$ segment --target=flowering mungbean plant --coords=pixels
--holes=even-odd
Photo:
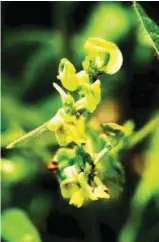
[[[123,60],[121,52],[115,44],[98,38],[90,38],[84,43],[84,48],[86,56],[82,64],[83,70],[77,72],[73,64],[65,58],[60,61],[58,73],[57,77],[60,81],[62,87],[56,83],[52,84],[60,94],[62,102],[62,106],[57,112],[54,117],[44,124],[28,134],[9,144],[7,148],[11,148],[25,140],[46,130],[49,130],[55,133],[56,139],[60,147],[57,151],[49,165],[49,170],[56,171],[56,175],[60,185],[61,193],[64,198],[68,199],[70,204],[80,207],[86,202],[91,200],[110,199],[110,189],[104,184],[103,179],[102,170],[106,165],[107,160],[112,160],[118,156],[119,152],[127,142],[132,133],[133,129],[132,123],[128,122],[123,126],[114,123],[96,124],[89,118],[90,114],[94,112],[101,100],[101,82],[99,78],[100,74],[114,74],[119,70],[122,64]],[[121,167],[116,161],[115,167]]]

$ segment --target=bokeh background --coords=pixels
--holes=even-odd
[[[80,70],[82,61],[84,57],[83,44],[88,37],[100,37],[116,43],[122,51],[124,60],[122,68],[117,74],[102,77],[102,102],[95,115],[99,122],[116,122],[121,124],[130,119],[134,121],[136,130],[142,127],[151,118],[158,108],[159,104],[159,62],[139,24],[130,2],[69,2],[1,2],[2,22],[2,64],[1,68],[2,74],[2,91],[1,95],[2,105],[2,160],[1,164],[2,176],[2,213],[11,208],[19,208],[25,213],[30,224],[35,226],[43,242],[82,241],[86,238],[92,242],[104,241],[115,242],[129,215],[130,202],[145,167],[146,159],[145,153],[149,147],[150,137],[127,153],[123,162],[127,180],[122,197],[119,201],[111,204],[108,209],[106,204],[96,206],[84,207],[79,209],[69,206],[67,201],[62,200],[56,179],[46,168],[47,164],[51,159],[58,146],[53,133],[47,133],[12,150],[6,150],[6,145],[16,138],[35,128],[52,117],[61,105],[60,99],[52,87],[52,82],[56,80],[58,65],[61,58],[66,57]],[[144,241],[144,233],[155,225],[156,229],[147,242],[153,242],[158,241],[158,219],[159,210],[156,210],[156,204],[152,199],[144,212],[144,218],[141,223],[137,241]],[[159,7],[157,2],[142,2],[142,5],[148,14],[155,22],[159,24]],[[19,230],[25,231],[25,217],[22,223],[15,226],[14,231]],[[11,218],[5,223],[12,229]],[[17,242],[13,235],[11,242]],[[27,241],[37,241],[28,239]]]

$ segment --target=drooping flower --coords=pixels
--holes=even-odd
[[[121,52],[117,46],[113,43],[99,38],[88,38],[84,45],[85,52],[86,54],[86,58],[84,62],[83,61],[83,66],[84,70],[88,72],[93,71],[94,75],[95,73],[96,72],[109,74],[113,74],[115,73],[120,69],[123,62],[123,58]]]

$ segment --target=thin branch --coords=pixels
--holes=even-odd
[[[36,137],[45,131],[47,131],[48,130],[47,125],[47,123],[44,123],[44,124],[35,129],[31,131],[25,135],[17,139],[9,144],[6,148],[9,149],[13,148],[19,144],[20,144],[31,139],[31,138],[35,138]]]
[[[140,142],[148,135],[153,131],[154,131],[154,129],[158,127],[159,129],[159,114],[157,114],[154,118],[147,123],[144,127],[135,133],[130,142],[128,146],[130,148],[134,147],[134,146]]]

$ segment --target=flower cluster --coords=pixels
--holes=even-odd
[[[58,163],[58,168],[57,175],[60,185],[61,192],[63,197],[69,199],[70,203],[78,207],[82,206],[85,201],[103,199],[107,199],[110,197],[108,189],[103,183],[100,178],[98,168],[98,163],[107,152],[117,145],[124,134],[122,127],[116,124],[108,124],[104,125],[99,128],[100,135],[99,139],[102,144],[102,149],[97,154],[94,150],[92,144],[92,138],[89,133],[88,114],[94,112],[101,100],[101,83],[98,77],[101,74],[113,74],[119,70],[122,64],[122,55],[116,44],[97,38],[89,38],[85,43],[84,48],[86,56],[83,62],[83,70],[78,73],[70,61],[65,58],[62,59],[59,65],[59,73],[57,77],[61,82],[62,86],[67,90],[67,92],[55,83],[53,85],[60,94],[62,102],[62,108],[59,109],[56,114],[47,124],[48,129],[55,132],[56,138],[60,146],[67,146],[71,143],[73,148],[60,148],[52,159]]]
[[[101,170],[100,168],[103,160],[107,160],[114,151],[120,149],[121,146],[127,142],[127,138],[131,133],[132,129],[131,125],[121,126],[113,123],[103,124],[102,125],[96,124],[89,119],[89,114],[93,113],[96,109],[101,100],[101,82],[99,78],[101,74],[115,74],[120,68],[123,61],[122,55],[118,47],[113,43],[97,38],[90,38],[84,43],[85,57],[83,63],[82,61],[83,70],[77,72],[73,64],[68,59],[64,58],[60,61],[57,79],[58,77],[63,87],[54,82],[53,85],[60,95],[62,102],[62,106],[57,112],[54,117],[39,127],[8,145],[7,148],[11,148],[25,140],[38,135],[47,130],[53,131],[56,137],[57,143],[61,146],[57,151],[53,158],[53,163],[47,168],[52,169],[53,173],[56,173],[60,186],[61,192],[63,197],[69,200],[70,203],[80,208],[86,201],[102,199],[108,199],[110,196],[109,190],[106,185],[102,182]]]

